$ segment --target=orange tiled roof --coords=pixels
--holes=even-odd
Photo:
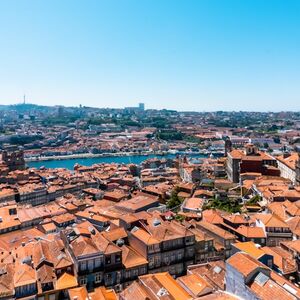
[[[215,290],[224,290],[225,288],[225,275],[226,271],[225,266],[225,262],[221,260],[217,260],[219,261],[214,261],[203,264],[197,265],[192,265],[188,267],[188,273],[191,274],[197,274],[198,276],[202,277],[213,286]]]
[[[296,165],[297,160],[298,162],[299,156],[297,152],[294,152],[289,155],[290,156],[285,157],[284,155],[276,156],[277,160],[284,164],[289,168],[295,171]]]
[[[99,287],[95,289],[94,292],[88,294],[90,295],[91,300],[116,300],[118,299],[116,294],[114,290],[112,289],[107,289],[104,287]],[[130,298],[133,299],[135,298]]]
[[[15,272],[14,277],[14,286],[16,287],[23,286],[35,283],[37,282],[35,270],[33,268],[26,264],[16,264]]]
[[[149,262],[148,261],[136,251],[132,247],[123,245],[121,248],[122,250],[122,262],[124,266],[128,269],[138,266],[145,265]]]
[[[248,238],[266,238],[266,234],[262,227],[257,227],[247,226],[241,225],[243,226],[239,226],[236,230],[236,232]]]
[[[240,252],[238,252],[235,254],[227,259],[227,263],[234,267],[237,270],[246,277],[252,272],[256,269],[259,268],[268,269],[267,267],[248,254]]]
[[[207,294],[211,293],[213,291],[213,287],[203,278],[196,274],[187,274],[189,275],[182,276],[177,278],[177,281],[195,297],[198,297]]]
[[[242,242],[234,243],[233,245],[240,250],[248,254],[257,259],[264,255],[265,253],[265,252],[256,246],[254,242],[250,241],[248,242]]]
[[[287,224],[277,216],[272,214],[264,214],[260,213],[262,214],[255,214],[255,216],[254,217],[260,221],[267,227],[278,227],[289,228],[289,225]]]
[[[73,288],[68,290],[68,292],[70,299],[84,300],[89,299],[89,296],[85,286],[80,286],[82,287]]]
[[[76,287],[78,284],[77,280],[75,276],[67,273],[64,273],[61,277],[60,276],[56,282],[56,288],[57,290],[61,290],[71,288]]]
[[[286,250],[282,248],[277,246],[278,247],[263,247],[262,250],[263,251],[273,256],[274,262],[274,263],[281,271],[284,274],[292,273],[297,271],[297,267],[296,260],[294,259],[292,254]]]
[[[149,288],[156,294],[162,287],[168,291],[168,292],[174,299],[179,300],[189,300],[191,299],[191,295],[186,292],[174,279],[169,273],[158,273],[154,274],[151,274],[140,276],[139,279],[145,285]]]
[[[254,280],[249,286],[252,291],[262,300],[277,299],[296,300],[297,298],[291,294],[285,289],[280,286],[275,282],[274,281],[269,279],[262,287],[261,284],[259,284]]]

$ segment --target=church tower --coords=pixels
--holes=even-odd
[[[226,138],[225,143],[225,155],[227,158],[228,153],[232,151],[232,143],[230,139],[228,138]]]

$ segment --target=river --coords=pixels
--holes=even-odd
[[[173,159],[177,156],[174,154],[169,154],[163,155],[151,154],[149,155],[131,155],[103,157],[78,158],[74,159],[51,160],[45,161],[37,161],[27,162],[27,166],[30,167],[39,168],[43,166],[47,168],[64,168],[68,169],[73,170],[74,165],[77,163],[81,165],[88,166],[99,163],[121,163],[128,164],[132,163],[135,164],[139,164],[146,160],[150,158],[169,158]],[[199,153],[187,154],[188,157],[192,156],[194,158],[203,158],[207,156]]]

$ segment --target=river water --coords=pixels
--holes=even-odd
[[[139,164],[146,160],[150,158],[154,158],[156,157],[161,159],[164,158],[169,158],[173,159],[176,158],[176,154],[170,154],[162,155],[153,154],[149,155],[134,155],[126,156],[128,155],[121,156],[101,157],[85,158],[67,159],[57,160],[41,161],[31,162],[27,162],[27,166],[30,167],[40,168],[42,166],[49,168],[64,168],[68,169],[73,170],[74,165],[77,163],[81,165],[88,166],[99,163],[121,163],[128,164],[132,163],[135,164]],[[188,157],[192,157],[194,159],[207,157],[204,155],[199,153],[187,154]]]

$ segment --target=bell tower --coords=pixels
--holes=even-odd
[[[227,156],[229,152],[233,151],[232,150],[232,143],[230,139],[228,138],[226,138],[225,143],[225,156]]]

